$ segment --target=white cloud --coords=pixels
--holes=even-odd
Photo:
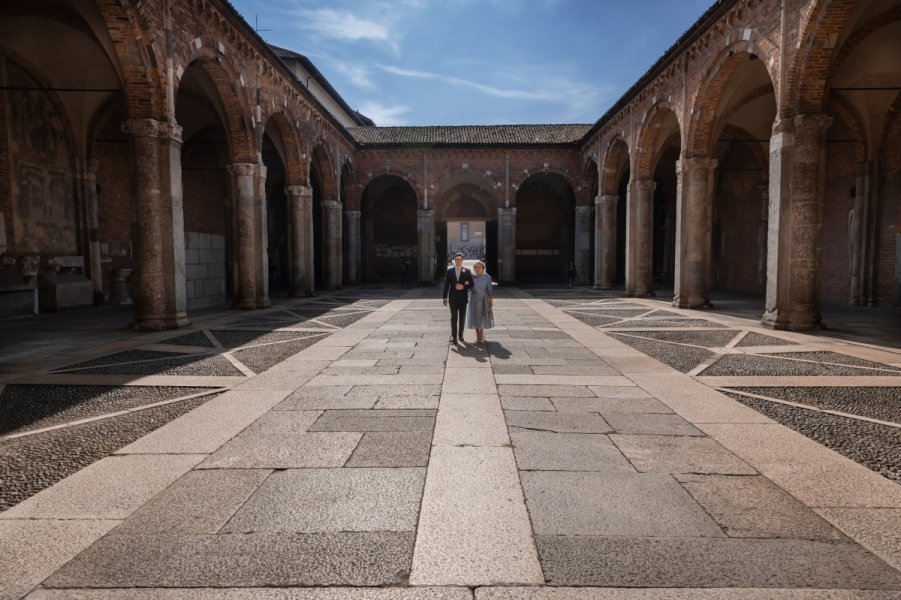
[[[359,65],[350,64],[338,61],[333,61],[335,68],[340,72],[346,76],[349,81],[358,87],[364,89],[373,89],[374,85],[370,77],[370,73],[367,69]]]
[[[358,18],[355,14],[331,9],[324,9],[312,10],[302,9],[295,12],[300,19],[299,24],[301,28],[315,31],[327,37],[345,40],[369,40],[391,42],[391,37],[389,29],[386,25],[370,20]]]
[[[370,118],[379,126],[385,126],[404,125],[402,116],[410,112],[410,107],[401,105],[387,106],[377,102],[371,101],[363,103],[359,110],[361,113]]]

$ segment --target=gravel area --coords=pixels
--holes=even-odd
[[[616,325],[610,325],[610,327],[617,327],[625,329],[640,328],[680,329],[701,328],[720,328],[721,326],[715,323],[709,321],[698,319],[679,319],[673,320],[644,318],[639,320],[632,320]]]
[[[706,347],[711,348],[722,348],[732,340],[740,332],[735,330],[695,331],[687,330],[689,331],[660,331],[636,332],[630,335],[662,341]]]
[[[99,367],[80,370],[79,373],[88,374],[136,375],[144,376],[155,375],[221,376],[242,376],[244,375],[222,356],[196,355],[180,356],[184,358],[177,358],[148,362],[140,362],[104,367]]]
[[[647,312],[647,309],[622,309],[611,307],[609,308],[593,306],[581,306],[566,310],[568,314],[578,311],[584,314],[591,314],[601,316],[608,316],[624,318],[630,318],[637,317]]]
[[[338,327],[345,327],[355,322],[368,315],[370,312],[357,312],[359,313],[343,314],[333,314],[319,318],[319,320]]]
[[[65,386],[43,385],[18,385],[7,385],[0,396],[0,435],[35,429],[123,410],[203,392],[211,388],[191,387],[112,386]]]
[[[0,511],[5,510],[98,460],[108,456],[119,449],[215,397],[211,395],[112,418],[0,442]]]
[[[807,405],[901,424],[901,387],[822,387],[737,387],[732,389]]]
[[[255,373],[259,374],[300,351],[323,339],[323,337],[318,335],[292,341],[247,349],[234,352],[233,356]]]
[[[594,326],[605,326],[614,323],[619,323],[623,320],[621,318],[598,315],[599,314],[571,311],[567,311],[567,313],[585,323]]]
[[[210,331],[216,339],[226,348],[235,348],[240,346],[262,344],[274,342],[279,342],[308,337],[312,334],[305,332],[276,331],[272,332],[258,331],[219,330]]]
[[[817,362],[834,363],[851,366],[867,367],[888,370],[897,372],[901,372],[901,369],[880,363],[838,353],[827,351],[813,351],[809,352],[801,352],[779,353],[768,354],[768,356],[792,358],[816,361]]]
[[[681,372],[687,373],[709,358],[713,353],[698,347],[641,339],[626,335],[610,333],[612,337]]]
[[[172,357],[187,356],[193,356],[188,355],[159,351],[139,350],[128,350],[65,366],[55,370],[52,372],[61,372],[85,367],[107,365],[139,361],[161,359]]]
[[[754,332],[749,332],[735,347],[763,346],[774,345],[776,346],[797,345],[797,343],[775,337]]]
[[[724,356],[702,372],[700,376],[891,376],[894,372],[825,364],[817,362],[807,362],[795,360],[786,360],[772,356],[744,355],[733,354]]]
[[[205,347],[214,347],[213,344],[201,330],[190,334],[162,341],[162,343],[168,344],[192,346]]]
[[[725,394],[786,426],[863,465],[897,483],[901,483],[901,437],[897,428],[816,412],[734,394]]]

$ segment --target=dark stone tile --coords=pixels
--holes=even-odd
[[[557,586],[742,588],[901,589],[901,574],[856,544],[798,540],[717,538],[687,539],[646,538],[640,539],[592,537],[537,536],[537,546],[547,582]]]
[[[102,588],[125,587],[223,587],[276,586],[332,586],[336,585],[369,586],[404,585],[408,580],[415,536],[412,532],[347,532],[334,534],[280,534],[178,535],[110,535],[97,542],[44,582],[46,588],[87,587]]]
[[[427,466],[431,447],[432,431],[370,431],[365,433],[350,459],[346,463],[345,467],[408,467]]]
[[[319,418],[307,431],[314,432],[365,431],[432,431],[434,427],[436,410],[392,410],[388,409],[372,410],[349,410],[327,410]]]

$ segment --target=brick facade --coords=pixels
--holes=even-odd
[[[24,211],[17,164],[26,159],[16,140],[0,145],[0,199],[5,237],[3,269],[20,268],[26,254],[70,253],[84,258],[83,274],[106,294],[120,269],[132,269],[138,328],[185,325],[189,298],[198,298],[194,277],[187,293],[185,232],[223,239],[226,292],[243,309],[267,306],[269,288],[303,294],[367,280],[390,279],[401,254],[409,258],[421,283],[441,270],[449,220],[484,220],[489,268],[501,281],[565,280],[569,261],[576,263],[579,283],[649,294],[652,286],[672,286],[678,306],[703,306],[718,289],[766,295],[765,323],[784,329],[817,326],[821,301],[869,305],[899,302],[898,237],[901,233],[901,126],[897,86],[901,84],[901,60],[882,50],[901,35],[901,3],[889,0],[861,4],[848,0],[722,0],[715,3],[633,87],[593,125],[402,128],[346,127],[320,103],[226,2],[201,0],[155,3],[130,1],[97,3],[89,12],[80,3],[41,4],[0,13],[14,35],[0,43],[3,82],[19,69],[48,89],[67,87],[65,65],[29,63],[29,28],[44,23],[84,32],[102,21],[101,42],[86,34],[67,36],[61,64],[81,57],[94,62],[82,101],[69,91],[63,103],[47,92],[47,123],[62,124],[68,154],[58,181],[71,182],[30,213],[60,204],[73,218],[72,248],[56,248],[52,239],[27,240],[13,226]],[[5,91],[0,108],[0,138],[9,141],[22,104]],[[399,185],[382,187],[386,176]]]

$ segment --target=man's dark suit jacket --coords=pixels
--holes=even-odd
[[[455,303],[468,302],[468,292],[474,285],[474,280],[471,272],[468,268],[462,267],[459,282],[457,282],[455,268],[452,267],[447,270],[443,290],[443,298],[447,298]],[[459,291],[455,289],[455,283],[463,283],[464,289]]]

